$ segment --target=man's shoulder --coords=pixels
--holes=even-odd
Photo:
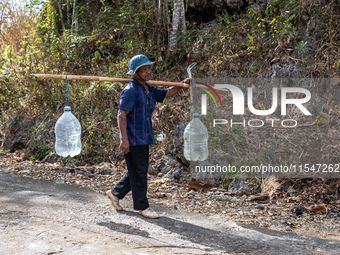
[[[125,87],[123,90],[123,91],[126,90],[132,90],[136,91],[138,85],[132,81],[130,81]]]
[[[151,85],[151,84],[146,82],[146,83],[152,91],[157,90],[162,90],[162,89],[155,87],[157,86]]]

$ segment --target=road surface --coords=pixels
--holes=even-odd
[[[121,201],[125,210],[121,212],[116,212],[111,205],[110,201],[105,196],[83,188],[17,176],[6,173],[0,172],[0,255],[59,254],[63,255],[92,254],[98,255],[127,254],[264,254],[340,254],[340,244],[337,240],[314,238],[290,233],[280,232],[232,222],[218,217],[172,210],[163,206],[151,206],[162,216],[158,219],[146,219],[133,210],[130,201]]]

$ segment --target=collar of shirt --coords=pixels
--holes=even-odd
[[[139,81],[134,78],[133,77],[132,82],[133,82],[137,85],[141,86],[141,88],[142,86],[145,91],[145,88]],[[151,92],[151,88],[150,84],[147,83],[147,82],[145,83],[148,87],[150,92]]]

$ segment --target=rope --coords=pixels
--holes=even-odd
[[[66,85],[66,105],[67,107],[69,102],[68,99],[68,88],[67,75],[65,75]]]
[[[194,89],[193,94],[194,92],[194,99],[193,97],[194,103],[194,113],[197,113],[197,97],[196,86],[196,82],[194,78],[192,78],[194,85]]]

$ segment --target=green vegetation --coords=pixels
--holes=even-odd
[[[197,77],[265,77],[271,73],[271,64],[278,62],[284,64],[292,63],[304,69],[309,77],[335,77],[339,69],[340,19],[337,12],[339,5],[338,1],[326,0],[324,6],[318,6],[316,1],[282,0],[273,0],[263,12],[248,7],[244,10],[232,14],[226,11],[215,18],[215,25],[211,26],[187,21],[187,31],[178,35],[178,40],[185,39],[186,47],[169,52],[168,45],[169,24],[164,21],[171,11],[171,5],[165,6],[159,11],[152,0],[126,1],[78,1],[75,7],[71,1],[45,1],[31,0],[25,9],[12,11],[10,6],[0,2],[0,13],[7,13],[13,22],[2,20],[0,66],[0,122],[5,123],[12,117],[18,115],[39,116],[47,116],[47,120],[58,117],[62,113],[65,100],[65,85],[63,81],[32,78],[31,73],[90,75],[114,77],[125,77],[128,69],[128,61],[133,55],[143,53],[156,62],[153,79],[176,81],[185,78],[187,64],[192,61],[198,62]],[[80,157],[84,160],[90,158],[107,159],[117,146],[119,137],[116,126],[116,115],[123,84],[100,83],[81,81],[69,81],[70,106],[82,125],[82,136],[84,148]],[[170,131],[189,112],[189,108],[175,99],[167,100],[168,104],[155,119],[155,134],[160,130]],[[246,148],[243,137],[243,130],[233,129],[227,138],[241,154]],[[39,160],[48,154],[43,146],[33,157]],[[212,137],[215,146],[221,143],[221,137]],[[269,148],[259,151],[265,154],[259,161],[265,160]],[[34,8],[39,4],[43,7],[38,11]],[[308,27],[311,35],[305,35]],[[5,126],[0,126],[3,134]],[[314,28],[312,19],[316,20]],[[232,156],[237,157],[236,151]]]
[[[31,161],[42,160],[49,154],[51,153],[50,149],[52,149],[48,145],[44,143],[37,144],[35,152],[30,158]]]
[[[9,151],[11,150],[6,150],[4,151],[0,151],[0,156],[3,156],[11,152]]]

